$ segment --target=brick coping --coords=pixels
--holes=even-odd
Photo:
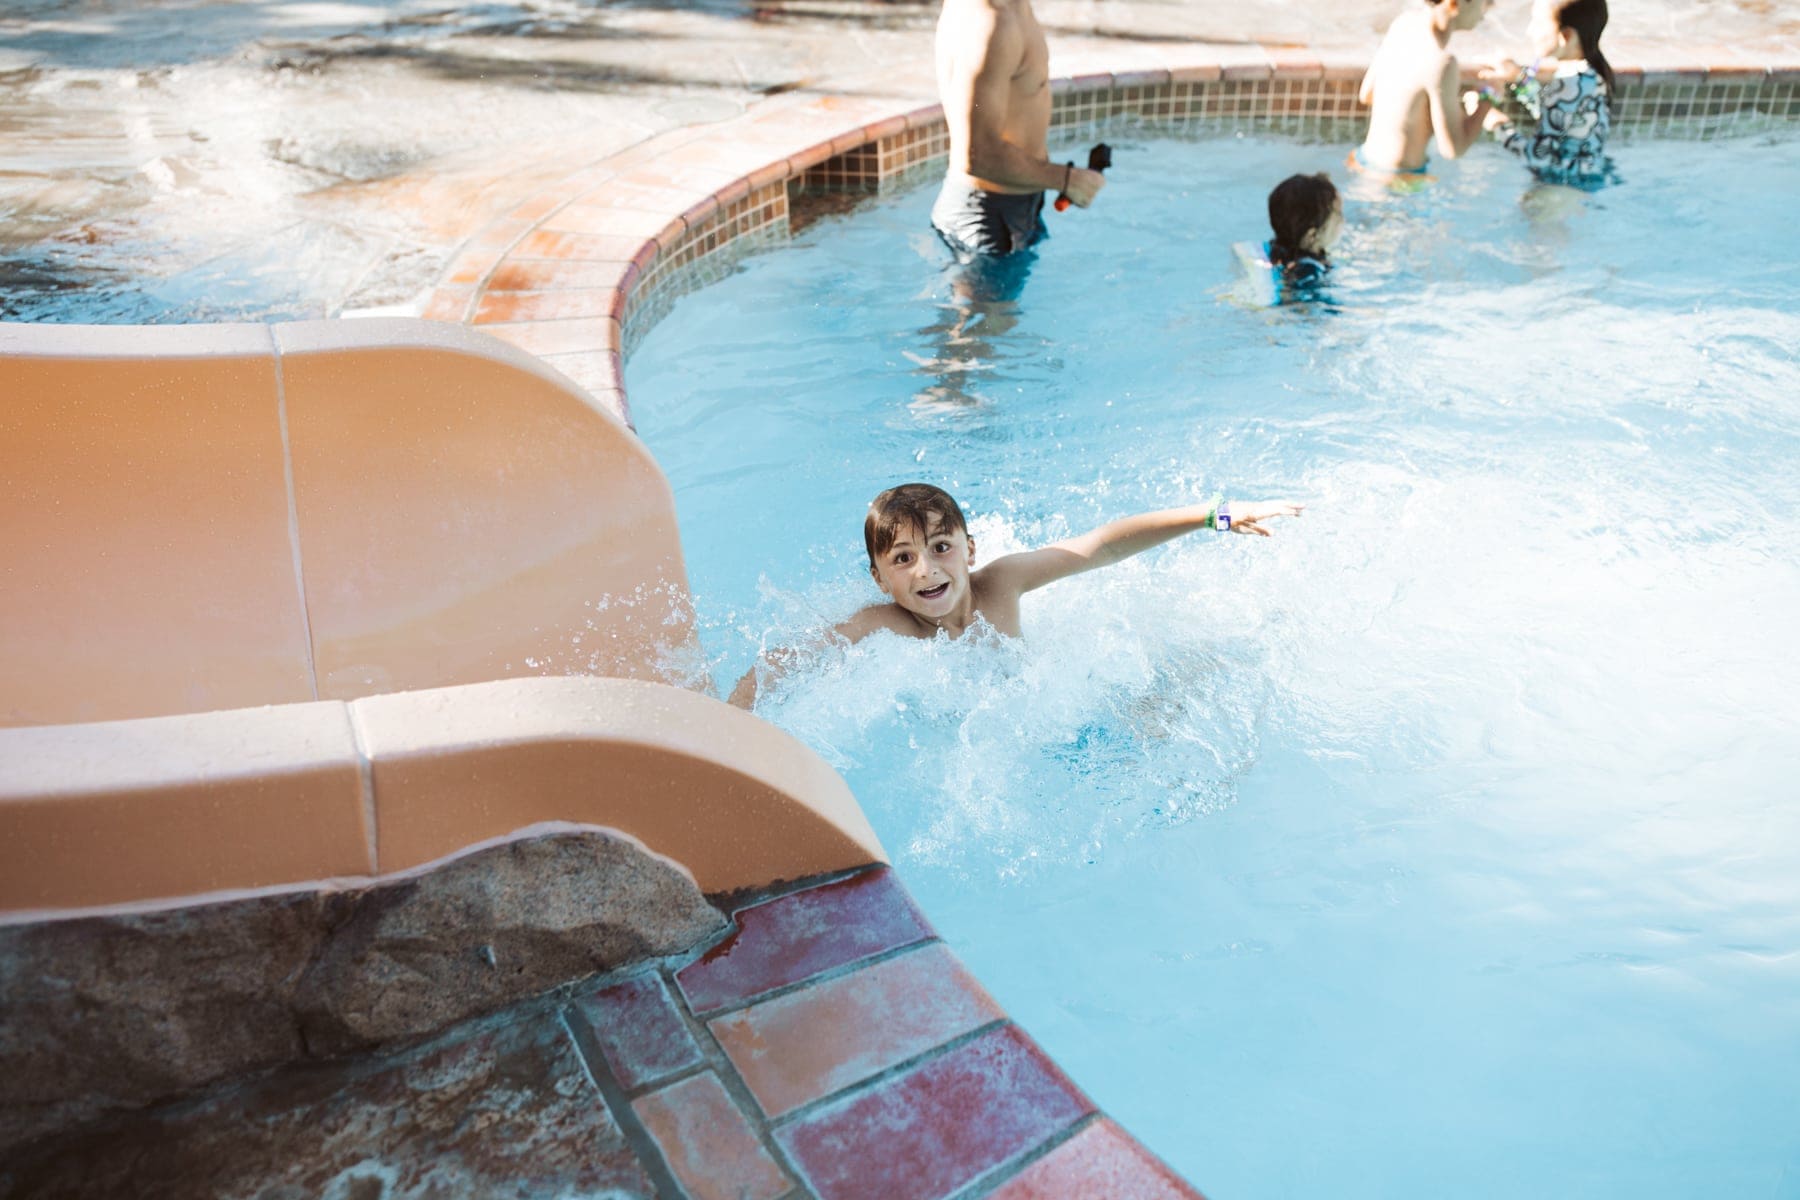
[[[789,239],[799,198],[825,192],[874,194],[911,179],[948,152],[941,107],[898,85],[855,93],[789,93],[727,123],[675,129],[572,172],[491,222],[463,245],[422,307],[426,319],[466,323],[524,349],[574,380],[612,413],[632,422],[623,380],[623,358],[681,295],[722,277],[745,254]],[[1214,48],[1208,60],[1126,69],[1069,71],[1053,79],[1052,131],[1119,119],[1136,119],[1174,129],[1256,127],[1317,132],[1367,115],[1355,96],[1366,61],[1330,51],[1254,46]],[[1761,66],[1671,62],[1620,68],[1614,127],[1617,134],[1709,138],[1742,118],[1800,119],[1800,62]]]

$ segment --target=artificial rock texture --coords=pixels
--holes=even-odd
[[[722,934],[728,924],[684,871],[627,838],[596,829],[536,835],[479,849],[422,872],[356,887],[300,891],[138,913],[80,917],[0,928],[0,1170],[15,1148],[119,1110],[131,1109],[282,1064],[326,1059],[422,1039],[446,1027],[587,977],[691,949]]]
[[[196,1098],[117,1115],[41,1141],[0,1161],[0,1200],[424,1200],[452,1197],[607,1197],[613,1200],[653,1200],[654,1188],[586,1072],[569,1037],[553,1011],[473,1022],[432,1043],[390,1054],[290,1065],[245,1082],[221,1085]]]

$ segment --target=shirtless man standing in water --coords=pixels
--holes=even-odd
[[[1445,159],[1456,159],[1480,136],[1489,103],[1481,97],[1472,111],[1465,111],[1461,97],[1462,76],[1458,62],[1447,46],[1453,33],[1474,28],[1484,17],[1488,0],[1415,0],[1416,6],[1394,19],[1361,85],[1359,100],[1371,108],[1369,128],[1364,142],[1352,155],[1352,166],[1379,174],[1424,174],[1432,140]]]
[[[938,87],[949,131],[950,151],[945,182],[931,213],[933,226],[955,250],[964,255],[1004,256],[1026,249],[1042,236],[1041,212],[1046,190],[1063,191],[1076,206],[1087,207],[1105,184],[1101,173],[1051,162],[1047,155],[1047,132],[1051,115],[1047,41],[1028,0],[944,0],[936,32],[936,66]]]

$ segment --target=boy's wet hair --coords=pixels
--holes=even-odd
[[[926,483],[909,483],[886,489],[870,503],[865,522],[865,543],[872,568],[890,550],[903,531],[916,527],[922,534],[967,532],[967,523],[957,502],[944,490]]]
[[[1599,47],[1600,38],[1608,20],[1607,0],[1566,0],[1555,10],[1555,19],[1559,28],[1572,30],[1580,37],[1583,54],[1587,62],[1606,84],[1609,94],[1616,88],[1613,70]]]
[[[1273,189],[1268,198],[1269,219],[1275,236],[1270,245],[1270,259],[1276,265],[1290,265],[1308,253],[1300,248],[1307,232],[1325,227],[1337,201],[1338,193],[1326,172],[1311,175],[1297,174],[1284,180]],[[1328,261],[1327,255],[1321,250],[1314,255],[1322,262]]]

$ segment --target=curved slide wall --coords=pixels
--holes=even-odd
[[[654,679],[675,677],[693,634],[670,489],[646,450],[623,422],[531,356],[464,327],[401,319],[192,327],[0,326],[0,726],[87,722],[372,695],[516,676],[583,673]]]

